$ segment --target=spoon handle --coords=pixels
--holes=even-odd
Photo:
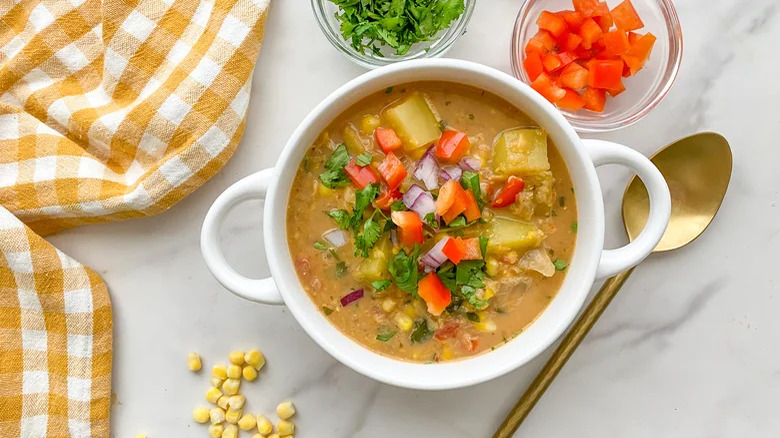
[[[636,268],[632,268],[607,280],[568,332],[545,365],[493,435],[493,438],[509,438],[513,435],[580,344],[626,281]]]

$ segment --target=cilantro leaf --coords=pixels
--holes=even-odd
[[[327,249],[327,245],[324,243],[320,241],[316,241],[314,244],[314,248],[318,250],[322,250]]]
[[[385,280],[377,280],[372,282],[371,285],[375,288],[376,292],[380,292],[385,290],[389,288],[392,283],[392,281],[388,279],[383,279]]]
[[[396,333],[396,331],[394,330],[389,329],[385,328],[380,328],[377,333],[376,340],[383,342],[386,342],[392,338]]]
[[[363,225],[362,232],[357,235],[355,239],[355,256],[360,255],[366,259],[369,255],[369,250],[372,249],[381,236],[382,231],[378,223],[374,218],[373,214]]]
[[[347,266],[345,262],[341,261],[340,261],[336,264],[335,269],[335,276],[338,278],[342,277],[346,274],[347,270]]]
[[[351,227],[351,217],[350,213],[343,209],[334,209],[327,212],[328,216],[336,221],[340,229],[345,230]]]
[[[483,202],[480,184],[480,178],[479,174],[469,171],[464,171],[461,177],[461,186],[465,189],[470,190],[473,194],[477,202],[479,208],[482,209],[484,201]]]
[[[457,289],[457,285],[455,275],[455,265],[450,262],[451,261],[447,261],[438,269],[437,274],[443,283],[450,291],[454,293]]]
[[[455,267],[455,275],[456,283],[459,289],[456,293],[460,295],[463,299],[468,301],[473,307],[479,310],[484,309],[488,305],[487,301],[479,299],[476,295],[477,290],[486,286],[483,281],[486,275],[484,271],[485,263],[483,260],[470,260],[462,262]]]
[[[437,229],[440,225],[439,221],[436,217],[435,213],[429,213],[425,215],[424,220],[426,224],[432,228]]]
[[[420,249],[416,244],[413,250],[411,256],[407,255],[405,250],[400,250],[388,264],[388,269],[398,288],[405,292],[417,297],[418,265],[418,261]]]
[[[403,211],[407,209],[405,205],[402,200],[398,200],[391,204],[391,211]]]
[[[359,166],[366,166],[370,164],[373,159],[373,155],[367,152],[362,154],[361,154],[356,157],[356,164]]]
[[[488,242],[488,238],[484,236],[480,236],[479,239],[479,243],[480,249],[483,259],[485,258],[487,249]]]
[[[344,186],[349,185],[351,181],[346,174],[344,170],[350,159],[345,145],[341,143],[334,151],[325,164],[326,171],[320,174],[320,180],[326,187],[332,189]]]
[[[553,263],[554,266],[557,271],[561,271],[565,270],[568,265],[567,262],[562,259],[558,258]]]
[[[351,225],[356,232],[363,219],[363,216],[366,209],[378,195],[380,190],[378,185],[373,183],[367,185],[364,189],[356,192],[355,197],[356,195],[355,206],[352,214]]]
[[[430,328],[426,319],[420,319],[415,321],[412,332],[410,336],[411,343],[422,343],[428,340],[433,336],[433,332]]]

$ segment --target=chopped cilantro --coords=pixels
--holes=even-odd
[[[433,213],[428,213],[424,218],[425,223],[431,227],[432,228],[438,228],[440,224],[439,225],[439,220],[436,218],[435,213],[431,212]]]
[[[417,295],[418,265],[418,260],[420,249],[416,244],[410,256],[406,254],[405,250],[400,250],[388,264],[388,269],[399,289],[403,291],[411,294],[416,297]]]
[[[322,250],[327,249],[327,245],[324,243],[320,241],[316,241],[314,244],[314,248],[318,250]]]
[[[328,216],[336,221],[340,229],[345,230],[351,227],[351,216],[349,212],[343,209],[334,209],[327,212]]]
[[[402,200],[398,200],[391,204],[391,211],[402,211],[406,210],[406,207]]]
[[[578,229],[578,223],[579,222],[575,221],[570,225],[570,228],[573,233],[577,233]]]
[[[324,314],[327,316],[331,315],[333,312],[333,310],[325,306],[322,306],[321,308]]]
[[[551,210],[551,216],[553,217],[557,217],[557,212],[555,210]]]
[[[378,280],[374,281],[370,284],[374,287],[377,292],[380,292],[385,290],[389,288],[392,283],[392,281],[388,279],[383,279],[385,280]]]
[[[355,256],[360,255],[366,258],[369,256],[369,250],[372,249],[381,236],[382,231],[378,222],[374,219],[374,215],[373,215],[363,224],[362,231],[355,237]]]
[[[488,238],[484,236],[480,236],[479,239],[479,243],[480,249],[483,259],[485,258],[487,249],[488,242]]]
[[[326,171],[320,174],[320,179],[326,187],[332,189],[344,186],[349,185],[351,181],[344,170],[350,159],[345,145],[341,144],[335,149],[330,158],[326,161],[325,165]]]
[[[367,152],[362,154],[361,154],[356,157],[356,164],[359,166],[366,166],[370,164],[373,159],[373,155]]]
[[[411,343],[422,343],[426,341],[432,337],[433,332],[430,328],[426,319],[420,319],[414,322],[413,330],[410,336]]]
[[[461,186],[465,189],[470,190],[473,194],[481,211],[483,207],[483,202],[480,184],[480,178],[479,174],[474,172],[468,171],[464,171],[461,177]]]
[[[487,301],[479,299],[476,295],[477,290],[486,286],[483,281],[486,275],[484,271],[485,263],[483,260],[470,260],[462,262],[455,267],[455,275],[456,285],[460,288],[457,292],[460,296],[466,300],[477,309],[481,310],[487,307]]]
[[[342,277],[346,274],[347,270],[347,266],[345,262],[344,261],[340,261],[336,264],[335,269],[335,276],[338,278]]]
[[[558,258],[553,263],[554,266],[557,271],[562,271],[566,269],[568,265],[567,266],[567,262],[562,259]]]
[[[455,292],[457,288],[455,277],[455,270],[454,272],[455,265],[448,261],[444,262],[436,273],[442,282],[451,292]]]
[[[565,205],[565,198],[564,196],[560,196],[558,200],[559,206],[564,207]]]
[[[386,94],[391,94],[393,90],[393,89],[392,85],[391,87],[387,87],[385,91]]]
[[[465,314],[469,320],[476,323],[480,322],[480,318],[478,314],[474,312],[469,312]]]
[[[396,333],[396,331],[385,328],[380,328],[377,333],[376,340],[383,342],[386,342],[392,338]]]
[[[439,128],[441,132],[445,131],[448,125],[447,121],[445,120],[440,120],[438,123]]]

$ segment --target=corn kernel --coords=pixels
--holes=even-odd
[[[282,420],[277,423],[276,427],[278,432],[280,436],[288,436],[294,434],[294,424],[286,420]]]
[[[240,379],[242,374],[242,370],[241,366],[233,364],[232,364],[228,366],[227,371],[227,377],[230,379]]]
[[[475,328],[480,331],[485,332],[493,332],[497,330],[497,326],[496,325],[492,320],[486,318],[481,320],[481,321],[474,324]]]
[[[490,287],[486,287],[484,292],[483,297],[484,300],[488,300],[492,298],[495,294],[494,289]]]
[[[332,195],[333,194],[333,190],[327,187],[324,184],[320,183],[317,186],[317,190],[318,194],[322,197],[328,197]]]
[[[447,360],[451,359],[453,356],[453,352],[449,345],[445,345],[442,350],[442,359]]]
[[[238,365],[243,365],[245,360],[244,357],[245,357],[244,352],[240,351],[234,351],[229,354],[229,360],[231,364]]]
[[[222,438],[237,438],[238,434],[238,430],[237,426],[233,424],[230,424],[226,426],[222,434]]]
[[[257,434],[253,434],[251,438],[265,438],[259,433],[255,433]]]
[[[216,404],[219,398],[223,395],[219,388],[212,387],[207,390],[206,395],[206,400],[211,403],[215,403]]]
[[[195,372],[201,370],[201,359],[198,353],[192,352],[187,355],[187,364],[189,370]]]
[[[398,327],[403,331],[407,331],[411,330],[413,323],[412,319],[408,316],[403,314],[398,314],[395,318],[395,322]]]
[[[210,424],[208,431],[211,437],[214,438],[221,438],[225,428],[222,424],[212,424],[211,426]]]
[[[258,373],[256,369],[249,365],[247,365],[243,367],[242,372],[243,378],[248,381],[253,381],[258,377]]]
[[[193,420],[199,423],[204,423],[208,422],[210,418],[210,414],[208,409],[203,407],[198,407],[194,409],[192,414]]]
[[[253,367],[257,370],[259,370],[263,367],[265,363],[265,359],[263,355],[260,351],[256,350],[251,350],[245,354],[245,362]]]
[[[228,409],[229,405],[230,396],[229,396],[224,395],[219,398],[216,405],[224,410]]]
[[[219,424],[224,422],[225,420],[225,412],[222,408],[216,407],[211,409],[209,413],[210,415],[210,419],[212,424]]]
[[[252,414],[247,414],[242,416],[238,422],[239,428],[245,431],[248,431],[256,427],[256,419]]]
[[[404,313],[411,318],[415,318],[417,315],[417,310],[414,305],[409,304],[411,305],[406,305],[403,310]]]
[[[278,415],[280,419],[284,420],[288,419],[294,415],[296,411],[294,406],[292,402],[288,401],[279,403],[276,409]]]
[[[212,371],[212,376],[224,381],[227,377],[227,367],[222,364],[218,364],[213,366]]]
[[[222,389],[226,395],[235,395],[238,393],[240,386],[240,380],[231,378],[228,378],[223,384]]]
[[[273,430],[273,426],[270,420],[266,417],[262,415],[258,415],[256,419],[257,426],[258,432],[262,435],[266,435],[270,434]]]
[[[386,298],[382,303],[382,307],[384,311],[388,313],[392,312],[395,309],[396,305],[396,301],[390,298]]]
[[[225,416],[225,421],[232,424],[236,424],[243,414],[241,409],[235,409],[229,408],[226,413]]]
[[[210,380],[211,386],[219,389],[224,381],[216,377],[212,377]]]
[[[372,115],[365,115],[361,118],[360,125],[360,129],[363,134],[367,135],[371,135],[374,131],[380,124],[380,120],[378,116]]]
[[[233,395],[228,398],[228,406],[232,409],[239,410],[243,408],[246,400],[244,396],[242,395]]]
[[[486,271],[489,276],[494,277],[499,273],[499,262],[494,258],[488,258],[486,261]]]
[[[272,435],[268,435],[267,438],[279,438],[281,437],[277,434],[270,434]]]

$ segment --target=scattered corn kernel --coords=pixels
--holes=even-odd
[[[481,320],[481,321],[474,324],[475,328],[480,331],[487,332],[493,332],[497,330],[497,328],[496,323],[491,320],[486,318]]]
[[[247,414],[242,416],[238,422],[239,428],[243,430],[248,431],[256,427],[257,423],[256,424],[256,419],[252,414]]]
[[[404,307],[403,310],[404,313],[411,318],[415,318],[417,315],[417,310],[414,305],[409,304]]]
[[[192,352],[188,354],[187,360],[188,370],[195,372],[200,370],[202,365],[201,364],[201,359],[198,353]]]
[[[214,377],[224,381],[227,377],[227,367],[223,364],[218,364],[213,366],[212,371],[212,377]]]
[[[243,351],[234,351],[229,354],[229,360],[232,364],[237,365],[243,365],[245,360],[245,355]]]
[[[279,404],[278,405],[276,410],[278,415],[280,419],[284,420],[288,419],[294,415],[296,411],[294,405],[291,401],[287,401]]]
[[[216,407],[214,408],[213,408],[209,411],[211,423],[214,424],[219,424],[224,422],[225,420],[225,412],[222,408]]]
[[[392,312],[395,308],[396,307],[396,303],[393,299],[389,298],[386,298],[382,303],[382,307],[384,311],[388,313]]]
[[[229,396],[228,404],[231,409],[242,409],[244,405],[246,400],[244,396],[242,395],[234,395],[230,397]]]
[[[220,388],[224,380],[222,380],[216,377],[212,377],[210,380],[211,385],[216,388]]]
[[[263,355],[260,351],[256,350],[251,350],[245,354],[245,362],[253,367],[257,370],[259,370],[263,367],[265,363],[265,359]]]
[[[486,287],[484,292],[483,297],[484,300],[488,300],[492,298],[495,294],[494,289],[490,287]]]
[[[211,403],[215,403],[216,404],[219,399],[223,394],[222,393],[219,388],[213,387],[212,387],[207,390],[206,395],[206,400]]]
[[[217,402],[217,406],[218,406],[224,410],[228,409],[229,405],[230,396],[229,396],[224,395],[219,398]]]
[[[282,420],[277,423],[276,427],[278,432],[280,436],[288,436],[294,434],[294,424],[291,422],[286,420]]]
[[[266,435],[270,434],[273,430],[273,426],[270,420],[266,417],[262,415],[258,415],[256,419],[257,426],[258,432],[262,435]]]
[[[395,322],[398,327],[403,331],[407,331],[411,330],[413,323],[412,318],[404,314],[398,314],[395,318]]]
[[[253,434],[251,438],[265,438],[259,433],[255,433],[257,434]]]
[[[489,276],[494,277],[499,273],[499,262],[494,258],[488,258],[486,261],[486,271]]]
[[[238,393],[240,386],[240,380],[231,378],[228,378],[223,384],[222,389],[226,395],[235,395]]]
[[[222,438],[237,438],[238,434],[238,429],[236,425],[232,424],[228,424],[225,428],[222,434]]]
[[[247,365],[243,367],[242,372],[243,378],[248,381],[253,381],[258,377],[258,373],[256,369],[249,365]]]
[[[444,360],[448,360],[452,358],[453,356],[453,352],[449,345],[445,345],[442,350],[442,357]]]
[[[228,366],[227,371],[227,377],[230,379],[240,379],[242,374],[242,370],[241,366],[233,364],[232,364]]]
[[[241,409],[235,409],[229,408],[226,413],[225,416],[225,421],[232,424],[236,424],[243,415],[243,413]]]
[[[281,437],[277,434],[270,434],[272,435],[268,435],[267,438],[279,438]]]
[[[212,424],[211,426],[210,424],[208,431],[211,437],[216,438],[221,438],[225,428],[222,424]]]
[[[193,420],[199,423],[204,423],[208,422],[210,418],[210,414],[208,409],[203,407],[198,407],[194,409],[192,414]]]

